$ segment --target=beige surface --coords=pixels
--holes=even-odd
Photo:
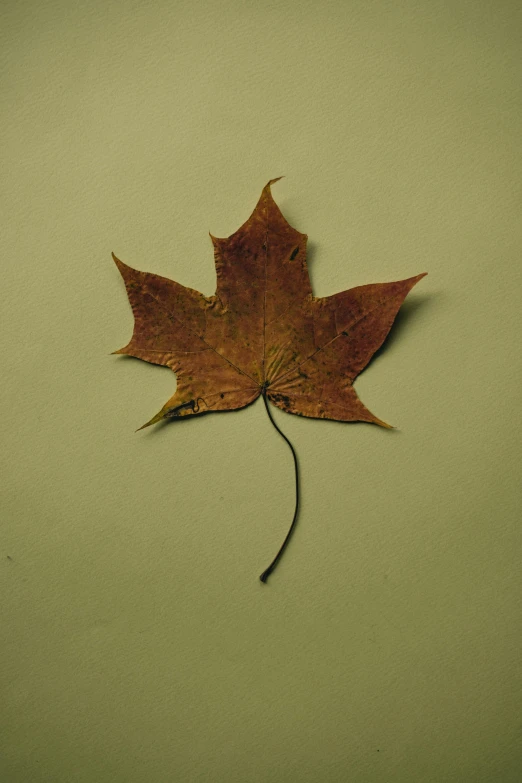
[[[2,340],[1,695],[1,783],[440,783],[518,783],[521,779],[520,533],[521,119],[521,10],[518,2],[260,2],[44,3],[8,1],[2,4]],[[111,250],[128,263],[212,294],[215,281],[209,232],[227,236],[247,218],[267,180],[283,174],[273,193],[290,221],[310,237],[312,283],[318,296],[367,282],[382,282],[429,271],[410,298],[385,349],[355,384],[365,404],[399,431],[274,415],[299,450],[303,487],[302,512],[294,540],[267,587],[257,581],[285,534],[293,508],[291,455],[271,428],[260,401],[249,409],[134,433],[172,393],[176,382],[169,370],[109,355],[131,337],[132,317]]]

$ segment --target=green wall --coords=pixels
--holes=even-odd
[[[457,0],[310,2],[6,2],[1,9],[2,157],[2,493],[0,521],[1,635],[0,780],[4,783],[515,783],[521,781],[520,436],[522,8],[518,2]],[[298,528],[286,555],[265,587],[258,580],[286,533],[294,503],[291,456],[271,427],[261,401],[244,410],[135,432],[173,393],[176,381],[170,370],[110,354],[130,340],[133,319],[111,251],[135,268],[164,275],[211,295],[216,277],[208,233],[227,237],[248,217],[266,180],[282,175],[273,195],[291,224],[309,236],[311,278],[320,297],[357,285],[430,273],[409,296],[385,348],[355,384],[369,410],[398,429],[297,418],[274,409],[275,419],[297,448],[301,464],[302,506]]]

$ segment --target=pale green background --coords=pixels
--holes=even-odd
[[[1,535],[2,618],[1,783],[443,783],[518,783],[522,778],[520,502],[522,107],[522,8],[517,1],[328,2],[7,2],[2,7],[2,433],[3,489]],[[310,236],[312,281],[316,295],[430,272],[412,294],[385,349],[355,385],[372,412],[399,427],[395,431],[273,414],[299,450],[302,479],[302,512],[294,540],[267,587],[258,581],[286,532],[293,511],[292,464],[286,446],[272,431],[261,402],[245,410],[135,433],[176,388],[171,371],[108,354],[129,340],[133,320],[111,250],[134,267],[168,276],[211,295],[216,284],[209,233],[228,236],[248,217],[267,179],[281,175],[273,194],[291,223]]]

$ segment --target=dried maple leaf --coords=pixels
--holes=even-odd
[[[289,226],[272,197],[270,187],[277,179],[267,183],[250,218],[230,238],[212,238],[217,276],[217,292],[211,297],[154,274],[134,270],[112,255],[123,277],[135,318],[134,334],[128,345],[116,352],[171,368],[177,374],[177,391],[144,427],[166,419],[244,408],[262,395],[269,411],[267,400],[287,412],[309,417],[346,421],[364,421],[390,427],[364,407],[353,387],[354,380],[382,344],[406,295],[424,274],[396,282],[365,285],[326,297],[313,297],[306,261],[306,236]]]

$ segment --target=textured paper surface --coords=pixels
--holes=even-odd
[[[0,571],[2,583],[0,777],[3,783],[200,783],[419,783],[518,783],[521,778],[520,444],[521,150],[520,42],[522,15],[518,2],[415,2],[229,3],[5,3],[2,10],[2,385],[3,432]],[[355,383],[368,408],[399,429],[308,420],[273,412],[300,455],[303,492],[300,521],[289,550],[267,587],[257,582],[287,530],[293,507],[293,469],[284,443],[273,432],[260,402],[243,411],[134,432],[175,390],[171,371],[109,354],[131,337],[132,317],[111,251],[131,265],[212,294],[216,283],[209,234],[228,236],[248,217],[266,180],[282,175],[276,198],[291,224],[309,235],[311,281],[318,296],[364,283],[401,279],[426,269],[430,274],[410,296],[383,351]]]

